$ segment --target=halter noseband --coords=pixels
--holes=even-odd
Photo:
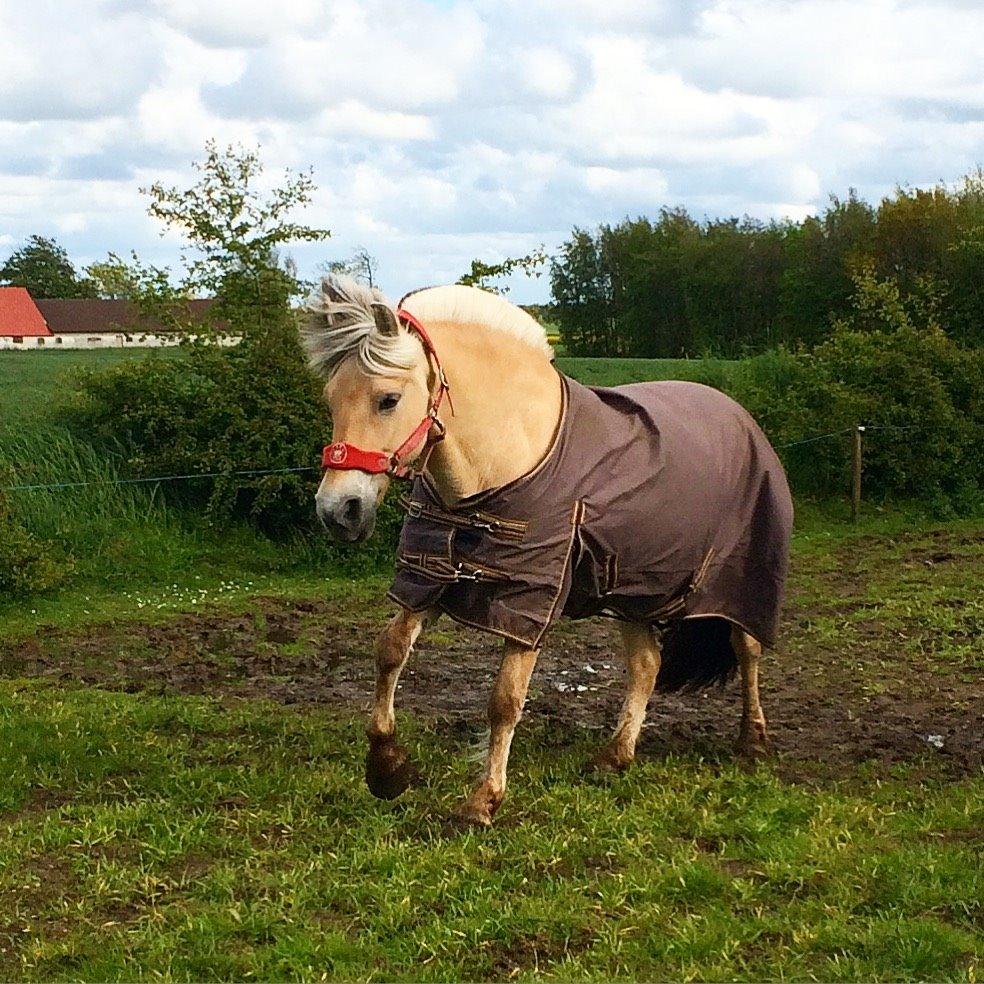
[[[419,337],[429,361],[433,361],[437,377],[437,389],[430,399],[426,415],[401,445],[393,452],[363,450],[347,442],[335,442],[323,448],[322,467],[327,470],[358,470],[371,474],[387,474],[391,477],[401,479],[412,478],[414,473],[410,459],[423,444],[424,465],[432,447],[444,438],[445,428],[438,415],[445,396],[452,407],[448,382],[436,350],[424,327],[415,316],[400,308],[397,312],[398,318]],[[437,430],[436,437],[429,436],[433,427]]]

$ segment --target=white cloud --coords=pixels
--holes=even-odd
[[[362,244],[381,257],[384,284],[394,292],[459,276],[474,256],[492,260],[556,242],[570,229],[683,203],[698,215],[803,216],[850,185],[875,198],[899,182],[918,184],[957,177],[984,157],[984,85],[978,50],[984,31],[984,8],[975,0],[465,0],[75,0],[9,0],[0,7],[0,243],[6,251],[34,232],[56,234],[81,261],[134,247],[156,263],[175,259],[175,235],[159,238],[136,189],[156,178],[180,184],[206,141],[259,143],[272,181],[283,167],[313,167],[320,187],[310,219],[335,233],[329,244],[297,248],[303,266]],[[530,298],[546,294],[543,280],[525,289]]]

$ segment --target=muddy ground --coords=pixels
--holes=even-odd
[[[863,544],[849,543],[839,555],[799,558],[779,652],[766,654],[762,671],[762,698],[782,768],[793,775],[820,767],[836,775],[851,773],[858,762],[872,761],[878,768],[916,760],[956,778],[984,765],[984,701],[979,660],[961,657],[949,664],[934,660],[934,642],[940,631],[932,621],[934,570],[952,562],[939,603],[978,611],[982,537],[963,537],[954,542],[920,538],[884,556],[866,558]],[[368,708],[372,683],[371,642],[390,611],[385,603],[355,612],[343,603],[256,598],[240,613],[188,614],[163,625],[108,625],[77,632],[42,630],[35,639],[0,644],[0,675],[53,677],[68,684],[164,694],[205,694],[230,698],[265,698],[286,704],[309,704],[354,711]],[[602,732],[615,722],[622,693],[622,672],[617,659],[618,630],[609,620],[558,625],[541,656],[531,689],[526,720],[549,727],[559,740],[586,730]],[[421,638],[399,689],[398,709],[434,717],[464,737],[483,726],[485,703],[501,650],[497,640],[443,620]],[[737,684],[699,694],[654,695],[640,748],[642,756],[695,751],[713,758],[729,756],[741,706]],[[891,606],[883,610],[865,594],[881,577],[899,576],[898,598],[914,594],[911,617]],[[974,614],[959,631],[972,634],[979,645],[980,618]],[[968,598],[963,601],[950,589],[965,583]]]

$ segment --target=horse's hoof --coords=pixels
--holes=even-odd
[[[607,746],[597,753],[589,762],[588,771],[596,775],[617,774],[626,770],[632,762],[633,758],[627,758],[611,747]]]
[[[372,742],[366,762],[366,783],[371,793],[377,798],[389,800],[397,798],[417,779],[419,775],[406,750],[397,744],[393,739]]]
[[[762,761],[773,757],[775,753],[770,740],[764,735],[742,733],[735,744],[734,749],[736,755],[749,762]]]
[[[493,793],[480,787],[473,792],[457,810],[454,815],[455,822],[466,827],[488,828],[492,826],[493,818],[503,799],[502,795]]]

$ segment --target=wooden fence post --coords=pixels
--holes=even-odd
[[[861,497],[862,457],[862,435],[865,429],[864,425],[856,425],[853,432],[852,475],[852,489],[851,512],[852,522],[857,523],[860,517]]]

